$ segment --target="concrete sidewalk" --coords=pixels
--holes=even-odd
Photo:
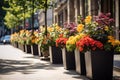
[[[27,54],[18,49],[13,47],[9,45],[0,45],[0,80],[90,80],[86,78],[87,77],[81,76],[74,71],[69,71],[64,69],[62,64],[52,64],[48,61],[44,61],[39,59],[39,57],[36,57],[30,54]]]
[[[120,70],[120,54],[116,54],[118,55],[114,55],[114,67]]]
[[[40,60],[38,56],[34,56],[30,54],[27,54],[18,49],[13,47],[14,46],[8,45],[0,45],[0,80],[90,80],[84,76],[82,76],[78,74],[74,71],[70,70],[66,70],[64,69],[62,64],[52,64],[48,61],[46,61]],[[114,75],[116,79],[113,80],[120,80],[120,72],[114,70]]]

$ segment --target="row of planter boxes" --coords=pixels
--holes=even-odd
[[[113,74],[113,54],[112,52],[102,51],[91,51],[91,52],[89,51],[84,53],[80,53],[77,49],[75,51],[69,52],[66,50],[66,48],[61,49],[57,47],[53,46],[51,47],[50,45],[49,49],[50,61],[52,64],[61,64],[63,63],[64,68],[68,70],[76,70],[76,72],[82,75],[86,76],[91,79],[94,80],[112,80]],[[21,50],[24,49],[23,51],[26,51],[28,53],[32,53],[33,55],[37,55],[42,56],[41,52],[40,51],[40,47],[37,45],[31,45],[33,46],[27,45],[23,45],[23,48],[21,47],[22,45],[20,45],[20,48]],[[15,45],[14,43],[14,46],[17,46],[17,44]]]

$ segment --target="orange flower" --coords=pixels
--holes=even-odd
[[[83,24],[79,24],[77,27],[77,31],[80,32],[83,30],[84,26]]]
[[[87,16],[85,19],[85,24],[90,24],[92,17],[91,16]]]

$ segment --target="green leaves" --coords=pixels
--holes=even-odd
[[[47,6],[46,4],[46,0],[3,0],[8,3],[10,7],[9,8],[5,7],[2,8],[7,11],[7,13],[4,19],[5,19],[5,24],[9,27],[7,28],[12,28],[18,25],[20,25],[19,21],[20,22],[21,22],[27,18],[32,17],[30,16],[36,12],[36,10],[41,9],[45,9],[50,7],[51,5],[51,0],[47,0]]]
[[[4,19],[5,21],[5,25],[9,26],[8,27],[8,28],[12,28],[18,25],[19,24],[18,20],[19,22],[19,18],[18,18],[14,15],[9,12],[8,11]]]

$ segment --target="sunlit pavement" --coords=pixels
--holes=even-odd
[[[58,65],[59,64],[54,65],[56,64],[50,64],[50,62],[48,61],[43,61],[38,58],[40,57],[35,57],[30,54],[27,54],[18,49],[13,47],[9,45],[0,45],[0,80],[89,80],[83,76],[81,76],[74,71],[69,71],[64,69],[62,64]]]
[[[38,56],[34,56],[30,54],[25,53],[22,51],[10,45],[0,45],[0,80],[90,80],[88,79],[84,76],[82,76],[78,74],[74,71],[64,70],[66,69],[64,69],[62,64],[52,64],[48,61],[46,61],[40,60]],[[114,74],[115,78],[119,78],[115,80],[119,80],[120,78],[120,73],[117,69],[117,71],[114,70]],[[117,55],[117,60],[120,60],[120,56],[118,57]]]
[[[114,55],[114,67],[113,76],[115,76],[116,80],[120,80],[120,54],[118,55]]]

